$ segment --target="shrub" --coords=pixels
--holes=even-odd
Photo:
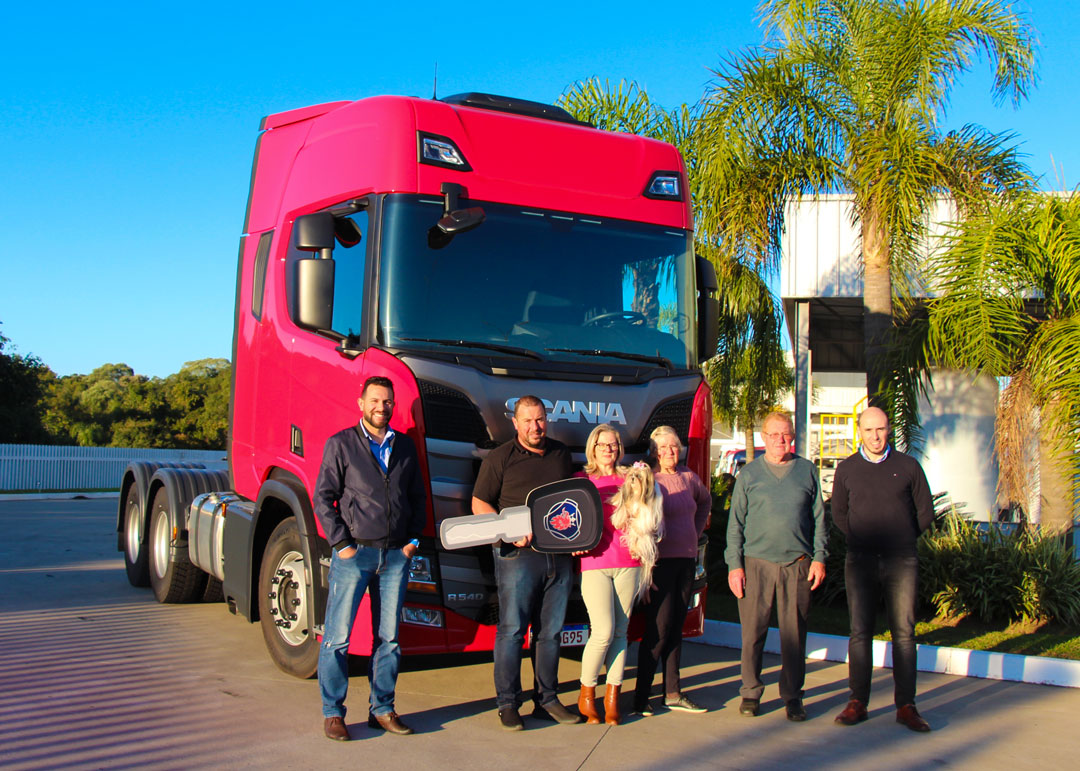
[[[1005,530],[993,524],[984,526],[971,522],[955,511],[948,514],[942,523],[920,539],[920,597],[943,617],[968,615],[985,622],[1045,621],[1054,620],[1067,625],[1080,624],[1080,565],[1074,559],[1067,540],[1062,534],[1045,534],[1036,530],[1021,528]]]

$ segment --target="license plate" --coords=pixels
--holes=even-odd
[[[567,625],[562,629],[561,638],[561,647],[579,647],[583,646],[587,643],[589,636],[589,629],[587,625]]]

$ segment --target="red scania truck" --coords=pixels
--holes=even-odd
[[[442,519],[468,514],[476,472],[487,451],[514,436],[509,416],[518,396],[535,393],[549,408],[548,434],[570,445],[580,462],[589,430],[604,421],[620,430],[630,458],[643,457],[653,428],[671,424],[687,447],[686,463],[707,481],[712,402],[698,365],[716,349],[716,279],[710,264],[692,253],[692,217],[682,158],[672,146],[647,138],[598,130],[555,106],[471,92],[438,100],[387,96],[324,104],[268,116],[260,127],[237,271],[228,471],[134,463],[124,472],[118,516],[118,540],[132,584],[150,585],[163,603],[223,597],[231,611],[261,625],[270,655],[282,670],[304,678],[315,673],[325,600],[330,549],[313,515],[312,496],[326,438],[359,418],[356,400],[365,377],[384,374],[395,383],[394,427],[415,439],[429,494],[428,522],[419,554],[413,559],[399,640],[407,653],[491,650],[498,610],[490,548],[444,552],[436,535]],[[361,609],[350,651],[370,653],[370,616]],[[685,632],[701,632],[704,574],[702,569]],[[579,601],[568,612],[568,643],[587,618]]]

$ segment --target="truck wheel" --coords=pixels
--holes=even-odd
[[[137,588],[150,586],[148,551],[145,535],[146,517],[140,503],[137,485],[132,484],[125,498],[123,527],[125,567],[129,583]]]
[[[201,596],[201,602],[208,603],[224,602],[223,586],[221,581],[215,577],[209,575],[206,584]]]
[[[259,615],[265,643],[271,658],[279,669],[293,676],[305,679],[313,677],[317,671],[319,645],[309,622],[309,604],[311,600],[311,589],[306,585],[304,556],[295,520],[290,518],[280,522],[271,535],[264,552],[259,577]]]
[[[170,562],[170,543],[172,538],[167,491],[161,486],[155,495],[151,506],[150,525],[147,541],[150,582],[157,600],[162,603],[174,603],[191,602],[204,590],[208,575],[190,562]]]

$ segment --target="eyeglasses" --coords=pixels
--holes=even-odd
[[[620,449],[620,445],[618,442],[612,443],[605,443],[599,442],[594,446],[598,449],[605,448],[612,452],[616,452]]]
[[[776,433],[764,433],[763,436],[768,439],[773,440],[780,439],[789,440],[794,437],[794,433],[784,432],[780,432]]]

